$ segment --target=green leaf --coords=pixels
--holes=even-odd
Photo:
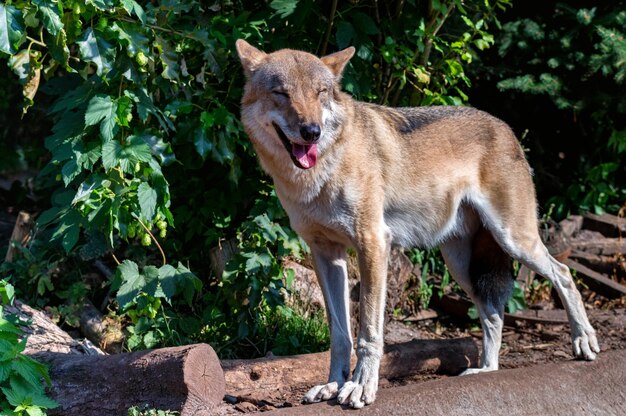
[[[30,416],[46,416],[46,414],[39,405],[30,405],[25,408],[26,413]]]
[[[159,342],[158,338],[155,334],[154,331],[149,331],[144,335],[143,340],[143,342],[146,348],[149,349],[155,347],[158,343]]]
[[[24,355],[20,355],[13,361],[12,366],[13,370],[18,374],[29,384],[35,389],[35,393],[38,390],[43,392],[43,389],[41,380],[43,378],[49,381],[47,370],[45,366],[31,358]]]
[[[53,207],[43,212],[37,219],[37,225],[41,227],[46,225],[52,222],[58,218],[61,213],[65,210],[65,208],[57,207]]]
[[[134,0],[121,0],[122,5],[129,15],[134,14],[138,17],[142,24],[146,24],[146,18],[145,13],[142,7]]]
[[[187,303],[191,305],[193,301],[193,295],[202,288],[202,282],[188,269],[180,263],[178,263],[177,269],[170,265],[164,265],[159,270],[159,280],[160,286],[167,301],[171,303],[171,299],[178,293],[182,293]]]
[[[104,167],[107,171],[120,165],[123,152],[123,148],[121,144],[115,140],[111,140],[111,141],[104,143],[102,147],[102,162]]]
[[[88,0],[84,1],[88,4],[91,4],[96,8],[100,10],[105,11],[113,9],[113,8],[115,4],[114,0]]]
[[[61,21],[58,4],[54,3],[49,0],[33,0],[33,2],[38,8],[38,14],[42,19],[44,23],[46,30],[54,36],[58,35],[60,31],[63,27],[63,23]]]
[[[80,231],[80,228],[78,224],[74,224],[68,227],[62,238],[62,245],[66,252],[69,253],[73,247],[74,247],[78,240]]]
[[[151,221],[154,217],[156,212],[157,194],[155,190],[151,188],[149,184],[143,181],[139,186],[137,190],[137,194],[139,203],[141,210],[141,214],[146,220]]]
[[[127,304],[134,300],[145,285],[145,279],[139,272],[137,264],[129,260],[125,260],[118,266],[117,271],[121,278],[122,282],[117,294],[117,299],[120,309],[124,309]]]
[[[61,170],[63,180],[66,187],[71,183],[73,179],[81,173],[82,169],[77,163],[75,158],[72,158],[64,164]]]
[[[21,335],[22,331],[16,326],[14,324],[3,318],[0,318],[0,333],[11,333],[17,335]]]
[[[155,296],[158,288],[159,280],[159,270],[154,266],[151,265],[144,267],[142,275],[143,275],[145,280],[145,284],[141,291],[151,296]]]
[[[337,41],[337,46],[341,49],[348,47],[356,35],[355,29],[351,23],[344,21],[340,21],[337,25],[336,37]]]
[[[127,96],[123,96],[117,99],[116,120],[118,124],[125,127],[129,127],[129,123],[132,119],[132,112],[133,103],[131,99]]]
[[[79,47],[79,54],[82,60],[86,62],[90,62],[96,65],[96,74],[101,77],[106,75],[112,68],[115,57],[115,48],[100,35],[96,36],[96,32],[90,27],[88,27],[83,34],[80,39],[76,42]]]
[[[24,22],[22,12],[11,5],[0,4],[0,51],[10,55],[14,54],[21,43],[25,34],[24,31]]]
[[[148,37],[138,30],[135,26],[121,22],[114,22],[111,27],[111,30],[117,34],[122,44],[126,46],[129,53],[134,57],[138,52],[142,52],[145,55],[150,55],[150,49]]]
[[[352,20],[355,27],[361,32],[367,35],[373,35],[379,32],[378,28],[374,20],[366,14],[362,12],[357,11],[352,14],[353,19]]]
[[[143,134],[139,136],[147,143],[151,150],[153,155],[157,156],[160,160],[162,165],[167,166],[174,162],[177,159],[173,152],[170,144],[164,142],[162,138],[158,136],[151,134]]]
[[[90,126],[100,123],[100,133],[107,143],[112,140],[118,129],[116,119],[118,105],[116,100],[113,100],[109,95],[98,94],[91,99],[85,114],[85,126]]]
[[[69,49],[67,45],[67,35],[64,29],[61,29],[56,36],[50,36],[47,40],[48,50],[52,58],[61,65],[69,72],[75,72],[75,70],[69,66],[69,58],[70,54]]]
[[[160,286],[162,290],[166,300],[171,303],[172,297],[176,294],[177,284],[177,271],[172,265],[166,264],[159,268],[159,278]]]
[[[295,10],[298,4],[299,0],[272,0],[269,5],[269,7],[276,11],[282,19],[284,19],[292,14]]]
[[[163,115],[163,114],[154,104],[151,98],[144,89],[137,89],[135,90],[125,90],[124,94],[133,100],[136,104],[137,112],[141,120],[145,122],[149,115],[154,115],[163,129],[166,130],[176,131],[175,127],[169,119]]]
[[[4,382],[9,376],[12,370],[12,361],[3,361],[1,362],[0,363],[0,383]]]
[[[81,214],[76,209],[71,209],[61,216],[58,227],[56,228],[51,237],[52,240],[56,240],[61,239],[61,243],[67,253],[71,250],[78,240],[82,218]],[[67,204],[71,203],[71,197],[75,193],[72,191],[69,196],[70,200]]]
[[[179,79],[180,73],[180,67],[178,61],[178,55],[175,50],[171,46],[164,38],[157,36],[155,44],[160,52],[160,59],[163,66],[163,70],[161,75],[165,78],[171,80],[175,80]]]
[[[213,148],[213,143],[209,140],[203,127],[197,127],[194,132],[194,143],[196,150],[201,157],[205,159],[206,157]]]

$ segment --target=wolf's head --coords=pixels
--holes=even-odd
[[[248,132],[268,150],[275,152],[286,150],[296,166],[302,169],[308,169],[315,166],[319,152],[327,148],[336,135],[337,128],[342,118],[336,102],[340,92],[339,82],[344,68],[356,50],[352,47],[321,58],[305,52],[286,49],[267,54],[255,48],[240,38],[235,44],[247,79],[244,95],[242,99],[242,118]]]

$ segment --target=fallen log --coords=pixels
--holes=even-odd
[[[598,215],[591,213],[587,213],[583,215],[583,221],[582,228],[602,233],[605,237],[626,237],[626,218],[624,218],[608,214]]]
[[[227,393],[234,396],[249,394],[262,397],[287,385],[291,388],[308,387],[325,381],[328,376],[330,357],[329,352],[282,357],[273,356],[250,360],[222,360]],[[415,340],[404,343],[387,345],[381,361],[380,376],[389,379],[401,378],[419,373],[432,373],[457,374],[468,367],[477,365],[479,355],[477,346],[471,336],[466,338],[437,340]],[[353,368],[356,363],[356,358],[353,353],[351,364]]]
[[[626,295],[626,287],[615,281],[573,260],[569,259],[563,262],[569,267],[577,272],[576,275],[581,277],[586,285],[592,290],[609,298],[617,298]]]
[[[626,280],[626,259],[619,255],[609,256],[603,256],[576,250],[574,250],[570,258],[596,271],[609,276],[615,276]]]
[[[504,324],[514,326],[515,321],[523,321],[532,324],[552,324],[559,325],[568,323],[566,312],[562,309],[548,310],[532,310],[528,309],[519,311],[515,313],[504,313]],[[453,316],[466,319],[468,316],[468,310],[473,305],[471,301],[460,296],[452,293],[443,295],[442,299],[436,299],[433,297],[435,305],[447,313]]]
[[[570,238],[579,232],[582,228],[583,220],[583,216],[573,215],[566,219],[562,220],[559,224],[561,231],[566,238]]]
[[[605,255],[626,254],[626,238],[588,238],[580,237],[570,240],[572,248],[594,254],[601,255]]]
[[[601,353],[595,362],[572,361],[499,371],[470,376],[446,378],[415,384],[379,390],[376,402],[359,410],[358,415],[421,415],[440,416],[469,414],[477,416],[506,415],[551,415],[555,416],[584,415],[623,415],[626,410],[626,391],[623,387],[626,382],[626,350],[617,350]],[[301,416],[320,415],[354,414],[354,410],[337,405],[332,402],[307,405],[265,412],[267,416],[297,414]]]
[[[5,313],[13,314],[22,321],[30,321],[29,325],[22,328],[26,335],[28,336],[24,353],[38,359],[44,358],[46,354],[50,353],[75,354],[79,355],[88,354],[93,354],[100,355],[104,353],[96,347],[84,342],[76,340],[60,328],[43,312],[36,310],[21,302],[17,299],[13,305],[4,305]]]
[[[224,393],[224,377],[218,358],[210,346],[203,344],[111,355],[106,355],[98,348],[85,341],[77,341],[51,321],[44,313],[31,308],[17,300],[14,305],[5,305],[5,312],[14,314],[20,319],[32,322],[24,330],[28,337],[24,353],[51,366],[49,371],[52,382],[49,395],[61,405],[57,408],[49,410],[47,415],[80,416],[99,415],[127,415],[128,407],[147,404],[151,407],[179,411],[184,415],[200,416],[213,414],[212,409],[221,403]]]
[[[50,376],[53,382],[48,395],[59,403],[59,407],[48,411],[49,415],[77,416],[126,415],[129,408],[136,405],[146,405],[151,408],[166,409],[181,412],[181,416],[190,415],[211,415],[213,409],[221,403],[225,391],[224,376],[217,356],[211,347],[205,343],[185,346],[103,356],[74,355],[55,353],[46,353],[45,360],[50,366]]]
[[[79,328],[82,334],[89,340],[100,348],[109,353],[120,353],[122,350],[122,345],[124,338],[122,331],[121,325],[117,322],[110,319],[106,319],[100,311],[89,301],[85,300],[79,312]]]

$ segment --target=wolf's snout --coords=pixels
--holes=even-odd
[[[300,127],[300,132],[301,136],[305,141],[310,142],[316,142],[320,137],[321,133],[321,129],[318,123],[311,123],[309,124],[305,124]]]

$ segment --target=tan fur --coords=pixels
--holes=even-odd
[[[320,59],[307,53],[288,49],[266,54],[239,39],[237,47],[247,79],[242,104],[242,121],[256,149],[261,165],[273,178],[276,191],[290,218],[292,226],[310,245],[325,296],[331,329],[331,374],[327,384],[314,387],[304,398],[308,403],[336,396],[340,402],[360,407],[373,401],[377,390],[378,367],[383,345],[383,321],[388,253],[392,243],[413,246],[441,245],[444,256],[454,276],[475,300],[481,312],[483,327],[494,326],[487,336],[493,338],[483,357],[483,367],[473,372],[497,369],[501,312],[482,301],[472,286],[468,273],[474,243],[497,244],[503,249],[494,250],[497,264],[516,258],[555,281],[567,305],[576,345],[583,345],[576,354],[592,360],[599,348],[567,268],[561,268],[547,253],[537,232],[536,201],[530,170],[521,148],[509,127],[498,119],[472,108],[446,107],[395,109],[356,101],[340,90],[339,78],[355,49],[350,48]],[[351,380],[347,381],[347,364],[352,343],[345,321],[345,250],[350,245],[358,252],[361,280],[360,327],[357,345],[358,363]],[[317,145],[318,159],[314,166],[305,170],[295,165],[289,150],[293,143],[306,144],[297,130],[307,123],[319,123],[322,133]],[[282,143],[274,124],[279,125],[289,143]]]

